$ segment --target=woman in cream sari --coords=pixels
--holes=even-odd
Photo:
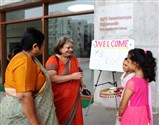
[[[50,85],[50,80],[49,76],[44,68],[38,60],[37,60],[36,56],[37,56],[41,54],[44,48],[44,35],[39,31],[35,29],[28,29],[24,34],[21,41],[22,49],[23,51],[15,55],[11,60],[7,67],[5,77],[5,87],[6,95],[2,100],[2,101],[0,105],[0,125],[58,125],[58,121],[57,121],[53,99],[52,91]]]

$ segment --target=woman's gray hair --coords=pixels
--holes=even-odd
[[[62,37],[60,37],[57,42],[54,49],[55,54],[57,54],[61,55],[60,49],[63,48],[64,44],[68,42],[71,42],[73,45],[73,40],[71,38],[64,36]]]

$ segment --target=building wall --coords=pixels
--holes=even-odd
[[[132,39],[135,41],[135,47],[138,48],[142,48],[146,50],[150,50],[152,51],[155,58],[157,58],[157,62],[158,64],[159,52],[158,48],[159,44],[159,17],[158,19],[159,11],[159,2],[157,1],[137,1],[133,2],[125,0],[123,1],[113,0],[112,2],[110,1],[105,0],[98,2],[98,0],[96,0],[95,3],[95,24],[94,22],[95,30],[95,39],[123,39],[123,38]],[[117,33],[112,33],[114,34],[108,35],[113,31],[108,31],[106,32],[100,31],[98,26],[99,22],[99,16],[104,10],[100,8],[106,8],[112,6],[112,7],[118,5],[124,6],[123,5],[127,6],[127,4],[132,5],[132,10],[133,15],[132,26],[133,26],[132,31],[128,31],[124,34],[118,31]],[[105,106],[114,108],[116,106],[115,99],[113,98],[103,98],[99,97],[99,94],[102,89],[107,88],[112,86],[110,85],[101,85],[103,86],[98,86],[96,87],[95,96],[95,102],[97,103]],[[157,98],[159,95],[159,89],[158,80],[159,82],[158,73],[158,69],[159,65],[157,65],[157,69],[156,74],[157,72],[156,82],[151,83],[152,89],[152,100],[154,109],[159,108],[159,101]],[[98,84],[108,81],[112,81],[112,72],[108,71],[102,71],[102,75],[101,76]],[[118,72],[115,75],[115,81],[116,79],[119,87],[120,85],[120,77],[122,73]],[[96,83],[97,79],[98,74],[99,76],[99,71],[95,71],[94,75],[95,79],[94,78],[94,83]],[[116,11],[115,9],[111,9],[110,13],[114,13],[112,11]],[[122,9],[118,9],[118,7],[117,7],[119,14]]]

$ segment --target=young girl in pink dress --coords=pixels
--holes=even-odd
[[[127,64],[128,62],[127,63],[127,58],[125,58],[123,62],[123,67],[122,67],[124,72],[121,77],[120,80],[121,78],[121,86],[120,86],[117,88],[121,91],[117,92],[116,91],[116,95],[121,97],[120,100],[122,99],[122,94],[123,96],[122,92],[123,94],[124,88],[125,86],[127,81],[132,78],[135,74],[135,73],[130,70]],[[120,125],[120,123],[118,118],[116,118],[116,120],[115,125]]]
[[[149,51],[145,51],[142,49],[137,48],[130,50],[128,53],[128,66],[131,70],[135,72],[135,76],[130,79],[126,84],[124,92],[122,99],[120,103],[119,110],[117,114],[118,117],[120,122],[120,125],[152,125],[152,115],[150,110],[151,108],[149,104],[149,82],[154,81],[155,81],[156,72],[155,74],[156,66],[156,61],[151,52]]]

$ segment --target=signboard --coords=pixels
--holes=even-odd
[[[122,67],[123,61],[127,55],[127,54],[129,50],[134,48],[134,40],[130,39],[113,39],[109,40],[93,40],[92,43],[91,48],[90,63],[89,65],[90,69],[102,70],[113,71],[117,71],[121,72],[123,71]]]
[[[97,26],[97,32],[104,33],[101,35],[114,36],[128,36],[132,34],[133,34],[133,4],[120,4],[118,5],[108,5],[97,8],[96,14]]]

